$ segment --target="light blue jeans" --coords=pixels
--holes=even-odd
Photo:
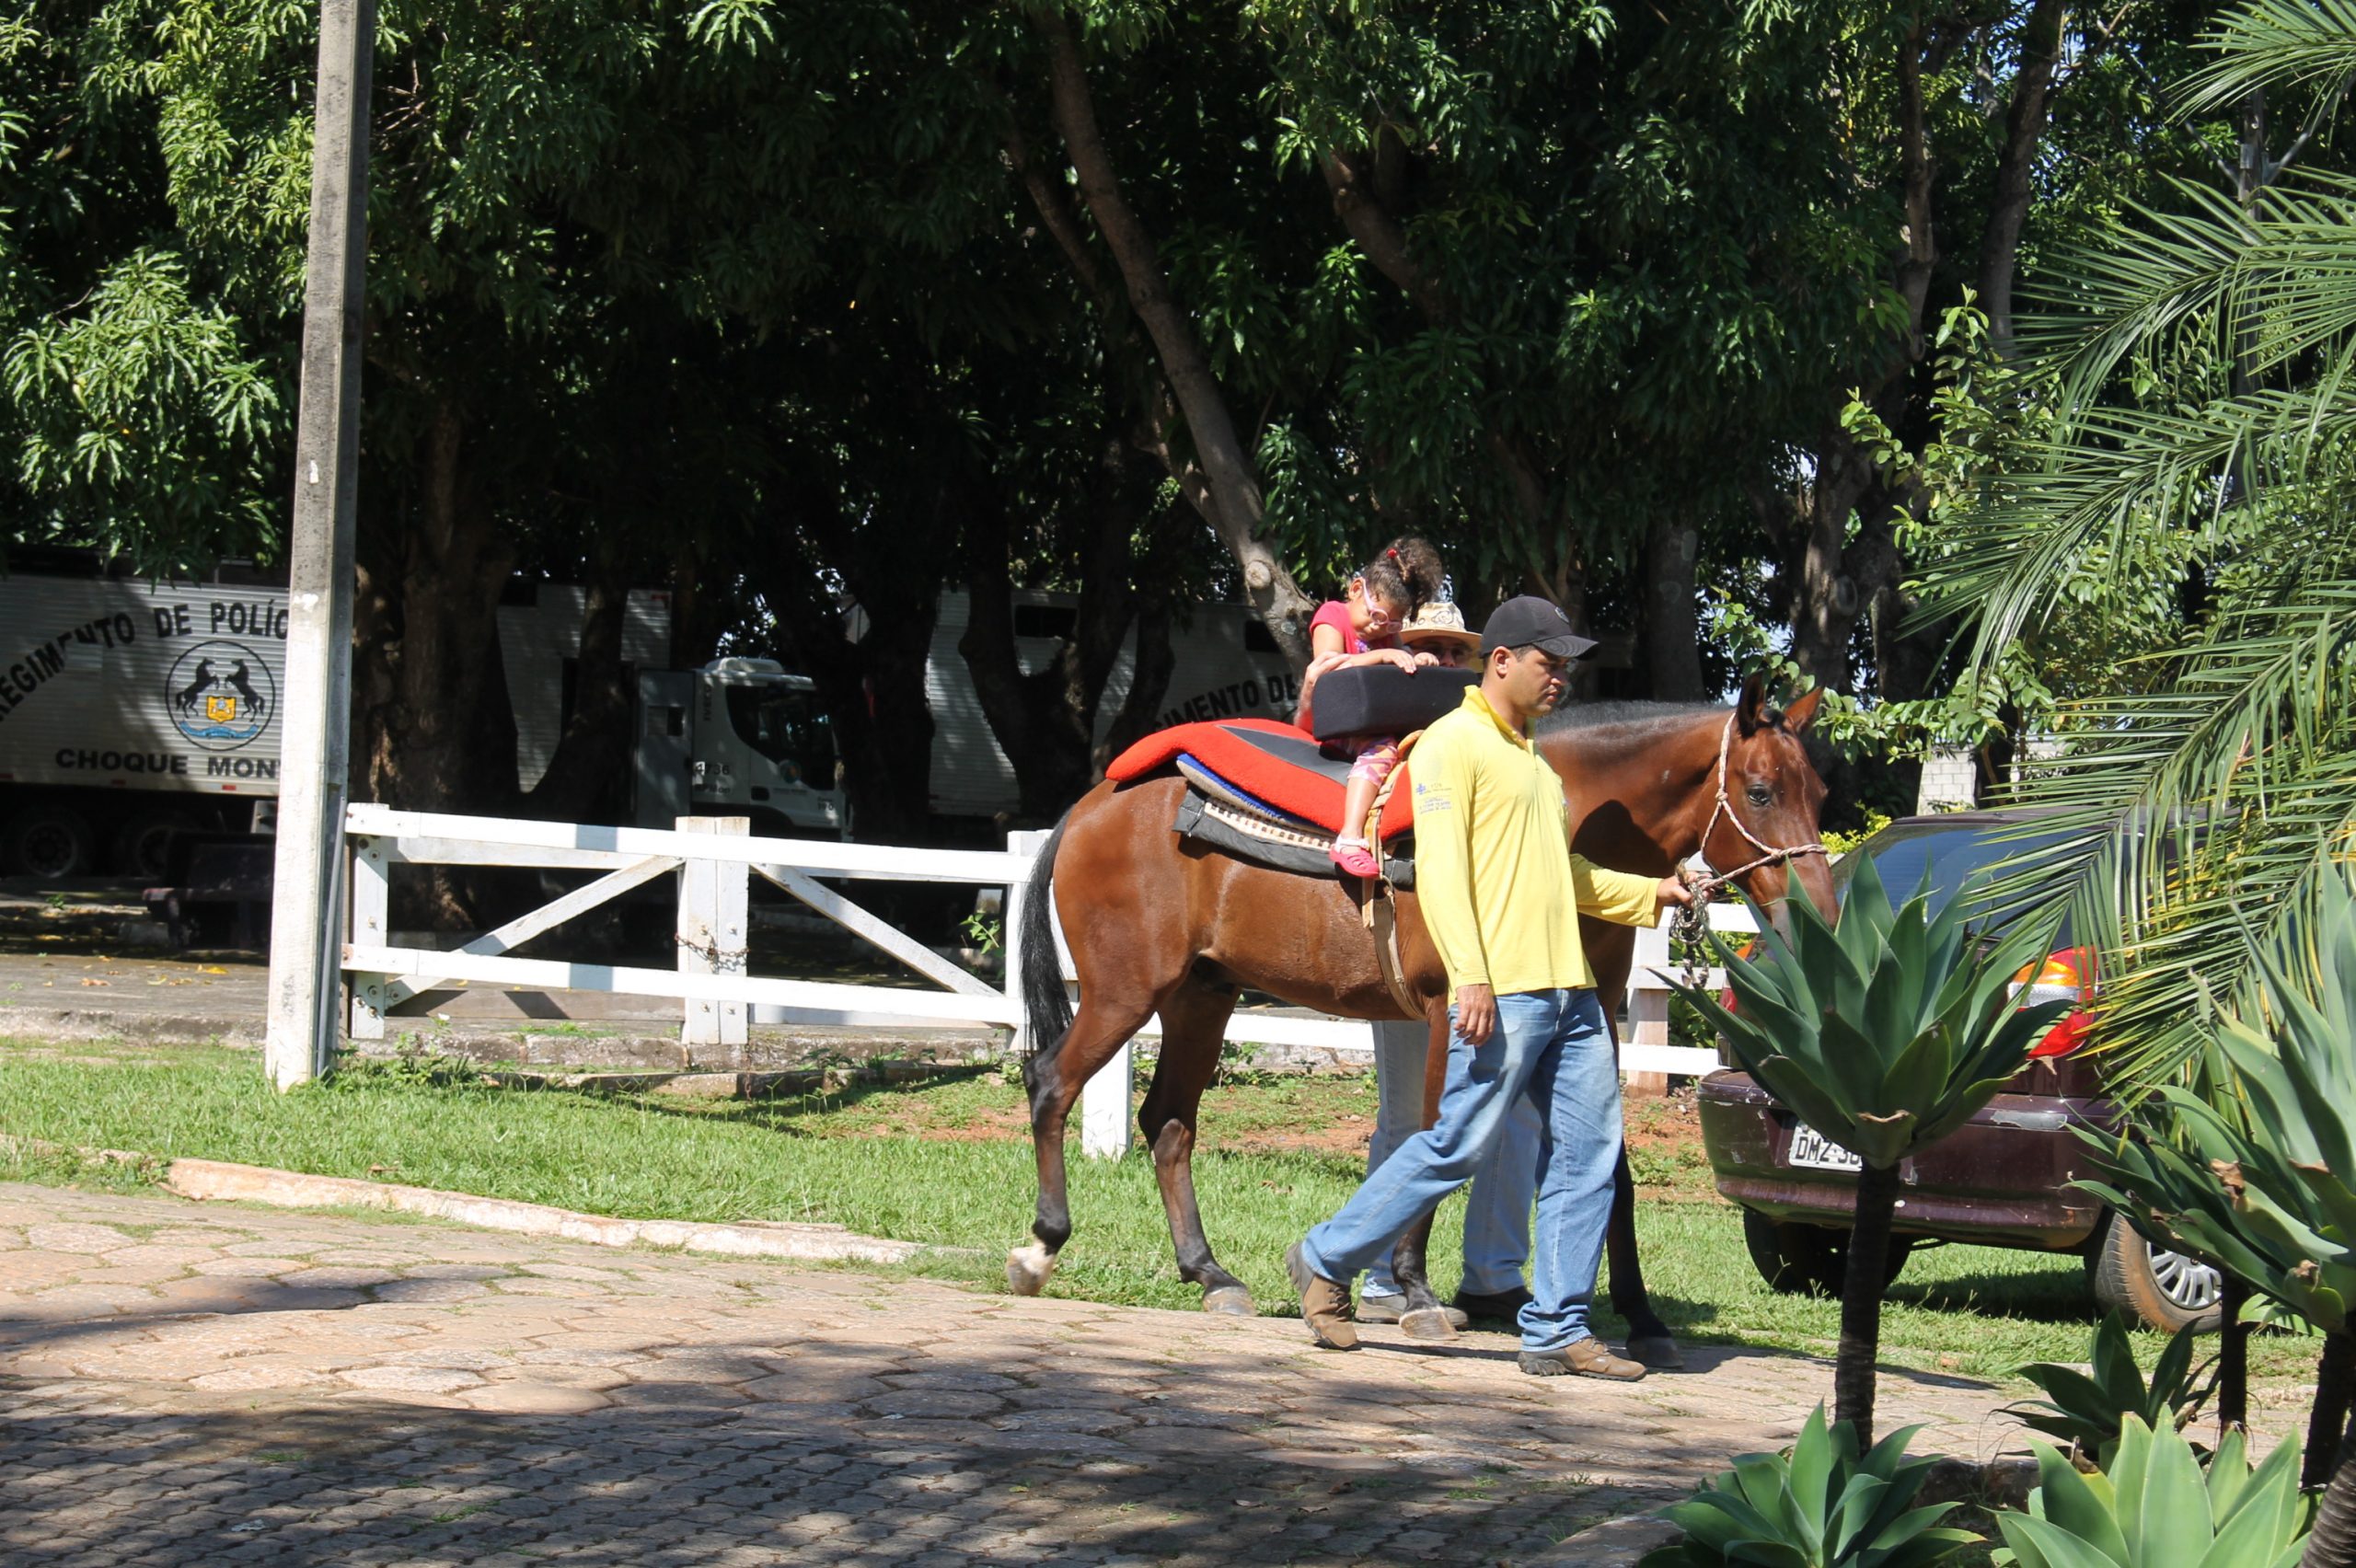
[[[1463,1290],[1480,1294],[1499,1294],[1520,1287],[1530,1253],[1530,1215],[1539,1165],[1542,1118],[1527,1095],[1514,1101],[1501,1138],[1476,1170],[1469,1191],[1463,1231]],[[1379,1111],[1367,1160],[1369,1176],[1422,1126],[1424,1078],[1428,1033],[1426,1023],[1392,1019],[1373,1024]],[[1361,1297],[1400,1296],[1388,1252],[1368,1270]]]
[[[1515,1101],[1527,1093],[1539,1108],[1542,1123],[1531,1287],[1533,1299],[1519,1315],[1524,1350],[1546,1353],[1590,1335],[1588,1320],[1611,1207],[1622,1129],[1616,1055],[1593,989],[1557,989],[1497,997],[1497,1026],[1483,1046],[1453,1037],[1437,1125],[1411,1136],[1367,1181],[1336,1216],[1308,1232],[1303,1259],[1323,1278],[1346,1282],[1387,1254],[1402,1234],[1472,1176],[1503,1136]]]

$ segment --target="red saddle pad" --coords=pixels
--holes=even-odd
[[[1288,814],[1315,824],[1328,832],[1340,832],[1345,787],[1351,762],[1324,757],[1317,742],[1297,727],[1268,720],[1243,719],[1196,722],[1172,727],[1144,737],[1114,760],[1106,778],[1122,784],[1172,766],[1182,753],[1189,755],[1240,790]],[[1380,836],[1386,841],[1413,827],[1412,790],[1404,761],[1380,819]]]

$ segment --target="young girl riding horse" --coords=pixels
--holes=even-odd
[[[1399,646],[1399,629],[1426,601],[1439,597],[1445,575],[1437,550],[1421,537],[1404,536],[1395,540],[1348,582],[1345,598],[1322,605],[1311,621],[1312,659],[1304,675],[1301,701],[1294,721],[1302,729],[1311,729],[1311,704],[1316,682],[1333,670],[1389,663],[1409,671],[1436,662],[1430,654],[1415,654]],[[1398,736],[1367,735],[1328,742],[1328,750],[1356,756],[1345,790],[1342,832],[1333,846],[1330,858],[1345,874],[1360,877],[1378,876],[1380,865],[1363,835],[1363,824],[1380,786],[1399,760]]]

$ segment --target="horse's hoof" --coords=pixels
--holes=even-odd
[[[1242,1317],[1256,1316],[1256,1308],[1248,1288],[1241,1285],[1230,1285],[1206,1290],[1202,1302],[1202,1309],[1207,1313]]]
[[[1010,1292],[1017,1295],[1034,1297],[1040,1295],[1053,1273],[1057,1259],[1043,1244],[1035,1243],[1010,1251],[1007,1262],[1007,1280]]]
[[[1684,1369],[1685,1362],[1680,1350],[1674,1339],[1665,1335],[1629,1338],[1625,1351],[1628,1357],[1649,1368],[1666,1370]]]
[[[1448,1341],[1457,1337],[1457,1332],[1445,1308],[1436,1307],[1409,1309],[1402,1314],[1398,1320],[1401,1330],[1408,1338],[1425,1341]]]

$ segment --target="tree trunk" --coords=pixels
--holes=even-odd
[[[1152,341],[1166,382],[1191,434],[1203,483],[1184,488],[1240,565],[1249,599],[1297,670],[1309,661],[1308,620],[1316,606],[1298,586],[1261,529],[1265,503],[1255,462],[1242,438],[1193,324],[1171,294],[1155,241],[1124,197],[1100,126],[1078,40],[1060,11],[1034,17],[1034,23],[1048,46],[1052,114],[1077,177],[1081,197],[1113,256],[1132,308]]]
[[[1859,1173],[1854,1222],[1847,1251],[1835,1372],[1835,1421],[1854,1424],[1861,1451],[1872,1447],[1879,1321],[1892,1220],[1901,1182],[1897,1169],[1867,1166]]]
[[[2339,1461],[2340,1436],[2350,1416],[2351,1390],[2356,1390],[2356,1337],[2345,1331],[2327,1332],[2318,1361],[2316,1392],[2311,1409],[2303,1459],[2302,1485],[2311,1489],[2331,1480]]]
[[[516,732],[497,635],[497,609],[515,559],[509,536],[497,525],[477,487],[458,410],[440,406],[426,433],[409,505],[375,515],[385,532],[368,547],[359,589],[365,612],[354,617],[372,640],[354,663],[366,704],[355,761],[366,798],[413,810],[506,815],[517,805]],[[476,923],[468,881],[437,870],[415,884],[397,919],[457,929]]]
[[[1870,457],[1837,428],[1819,447],[1817,473],[1810,493],[1795,600],[1792,651],[1795,662],[1822,686],[1845,692],[1854,689],[1850,647],[1864,600],[1847,565],[1846,544],[1848,518],[1872,490],[1875,478]]]
[[[2247,1425],[2247,1338],[2251,1326],[2239,1320],[2250,1294],[2246,1285],[2232,1274],[2221,1274],[2219,1298],[2221,1327],[2217,1370],[2214,1378],[2215,1409],[2221,1437],[2225,1431]]]
[[[1700,660],[1700,624],[1695,582],[1699,532],[1683,519],[1661,513],[1648,529],[1646,543],[1646,579],[1642,625],[1650,694],[1657,701],[1699,702],[1706,696]]]
[[[1104,739],[1093,751],[1092,775],[1100,778],[1112,759],[1161,725],[1160,711],[1174,669],[1174,651],[1171,633],[1172,617],[1172,596],[1166,588],[1149,589],[1140,594],[1134,622],[1137,634],[1131,684]]]
[[[2339,1422],[2319,1429],[2311,1420],[2303,1486],[2327,1482],[2300,1568],[2356,1568],[2356,1465],[2350,1462],[2356,1454],[2356,1427],[2347,1424],[2347,1388],[2351,1368],[2356,1368],[2356,1343],[2345,1330],[2327,1334],[2323,1365],[2328,1367],[2338,1361]],[[2325,1409],[2324,1389],[2319,1386],[2316,1414],[2320,1418]],[[2318,1453],[2328,1451],[2329,1459],[2320,1467],[2316,1463]],[[2327,1381],[2319,1372],[2319,1385]]]
[[[620,823],[625,817],[629,786],[635,693],[626,684],[623,652],[630,573],[614,551],[598,552],[591,582],[585,584],[582,628],[572,686],[572,704],[546,771],[525,798],[528,813],[553,821]]]
[[[2015,357],[2014,291],[2020,242],[2031,203],[2033,164],[2047,121],[2054,75],[2068,9],[2062,0],[2036,0],[2020,35],[2019,56],[2005,115],[2005,132],[1980,253],[1979,289],[1981,306],[1989,318],[1992,344],[2001,358]]]

